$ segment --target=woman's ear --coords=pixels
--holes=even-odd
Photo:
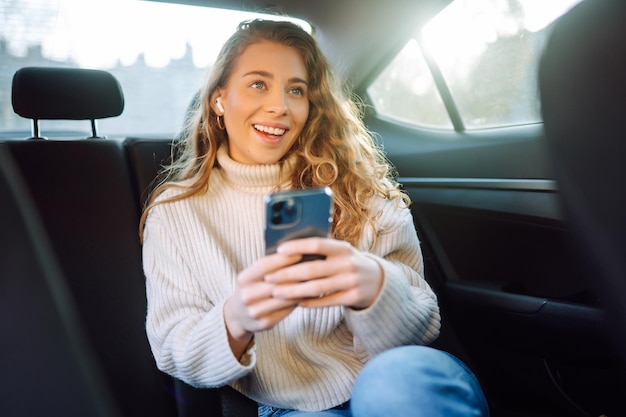
[[[210,100],[210,104],[214,111],[217,115],[223,115],[224,111],[224,106],[222,102],[222,97],[221,90],[217,88],[211,96]]]

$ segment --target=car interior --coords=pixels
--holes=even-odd
[[[363,101],[365,124],[376,136],[412,201],[411,209],[424,256],[426,279],[438,295],[442,313],[442,334],[432,345],[460,357],[473,370],[485,391],[493,417],[609,417],[626,415],[626,309],[625,218],[626,196],[621,187],[625,146],[622,114],[626,104],[626,60],[622,50],[626,40],[626,4],[618,0],[575,0],[539,32],[546,40],[539,47],[525,31],[524,43],[536,49],[536,60],[524,67],[523,78],[535,95],[530,100],[538,115],[506,125],[465,113],[479,110],[472,100],[491,88],[495,78],[476,77],[460,96],[448,82],[454,77],[437,63],[437,51],[425,52],[424,69],[433,78],[429,92],[441,106],[439,113],[416,102],[394,105],[397,95],[383,95],[389,89],[405,94],[419,88],[414,64],[397,64],[416,47],[426,50],[427,35],[452,36],[460,25],[438,33],[429,24],[464,1],[438,0],[380,2],[375,0],[310,1],[132,0],[141,3],[272,13],[304,20],[353,94]],[[19,130],[0,117],[0,297],[1,320],[0,416],[195,416],[244,417],[257,415],[257,405],[231,388],[194,388],[157,370],[145,333],[146,298],[138,223],[147,198],[173,154],[179,131],[108,132],[109,120],[123,117],[134,105],[126,91],[137,88],[109,70],[66,65],[31,65],[10,69],[10,84],[0,84],[0,99],[7,97],[11,115],[22,120]],[[415,83],[393,85],[381,76],[406,72]],[[512,78],[523,56],[517,55],[502,76]],[[54,130],[56,121],[79,123],[81,134],[73,127]],[[404,112],[422,113],[431,119],[420,125]],[[521,1],[507,0],[506,10],[521,10]],[[181,107],[186,110],[196,97],[192,89]],[[184,112],[171,121],[182,130]],[[502,43],[488,53],[500,57]],[[475,67],[485,75],[487,62]],[[0,5],[0,19],[9,12]]]

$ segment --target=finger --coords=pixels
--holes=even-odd
[[[335,275],[350,273],[355,273],[357,268],[351,256],[344,256],[338,255],[328,257],[324,260],[316,260],[295,264],[268,274],[265,277],[265,281],[276,284],[282,284],[303,282],[328,277]]]
[[[297,254],[281,254],[277,253],[265,256],[252,265],[241,272],[237,278],[240,285],[245,285],[249,283],[263,281],[266,274],[296,263],[301,259],[301,255]]]
[[[241,285],[239,290],[240,294],[240,298],[245,305],[251,305],[259,301],[264,299],[271,298],[273,293],[274,284],[266,283],[262,281],[261,282],[246,284],[248,285]]]
[[[299,302],[298,305],[305,308],[316,308],[336,306],[341,306],[350,305],[349,301],[351,300],[350,291],[342,291],[329,294],[321,294],[318,296],[304,299]]]
[[[264,280],[267,282],[274,284],[279,284],[296,283],[324,277],[332,274],[333,270],[332,266],[326,260],[316,260],[295,264],[290,266],[265,275]]]
[[[267,329],[272,327],[290,313],[297,305],[297,301],[266,298],[252,304],[248,305],[241,302],[241,297],[231,297],[230,302],[226,304],[231,312],[239,327],[249,332],[254,332]]]
[[[311,238],[295,239],[281,243],[277,248],[277,252],[286,255],[297,255],[316,254],[328,256],[341,254],[351,250],[352,246],[347,242],[334,239],[326,238],[313,237]]]
[[[299,305],[305,307],[321,307],[335,305],[340,305],[358,309],[362,309],[367,308],[372,305],[378,297],[381,290],[383,277],[368,279],[359,279],[358,275],[354,274],[346,274],[342,280],[328,280],[332,285],[329,286],[323,285],[316,289],[320,290],[317,297],[309,297],[301,301]],[[291,295],[297,295],[299,291],[292,291]],[[310,282],[322,282],[322,280]],[[276,290],[274,290],[274,296],[276,296]]]
[[[276,285],[271,293],[274,298],[293,300],[313,298],[318,298],[322,295],[327,295],[348,290],[355,287],[355,278],[353,274],[345,274],[324,278],[319,278],[293,284],[286,284]]]
[[[280,322],[292,312],[297,305],[292,305],[283,309],[275,310],[271,313],[265,316],[261,319],[257,321],[257,329],[254,331],[261,331],[270,329]]]
[[[291,310],[297,306],[297,301],[272,298],[269,298],[258,302],[248,307],[248,315],[254,320],[258,322],[272,321],[272,318],[277,314],[279,315],[286,310]]]

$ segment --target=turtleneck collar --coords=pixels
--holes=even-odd
[[[288,158],[283,164],[283,176],[282,187],[280,183],[281,163],[267,164],[246,164],[240,163],[234,160],[229,156],[227,144],[223,144],[217,151],[217,160],[219,164],[221,176],[230,183],[236,186],[244,188],[255,188],[272,189],[285,188],[286,184],[286,179],[293,163],[293,158]]]

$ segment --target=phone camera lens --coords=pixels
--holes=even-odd
[[[296,214],[296,207],[294,199],[290,199],[285,202],[284,211],[285,216],[289,219],[293,219]]]
[[[285,203],[285,201],[280,201],[276,202],[272,205],[271,222],[275,225],[279,225],[283,224],[283,214]]]
[[[271,207],[271,216],[270,220],[273,225],[288,225],[293,223],[297,221],[298,215],[297,203],[295,199],[291,198],[275,202]]]
[[[278,225],[282,224],[282,218],[281,211],[279,210],[272,210],[271,217],[271,223],[274,225]]]

